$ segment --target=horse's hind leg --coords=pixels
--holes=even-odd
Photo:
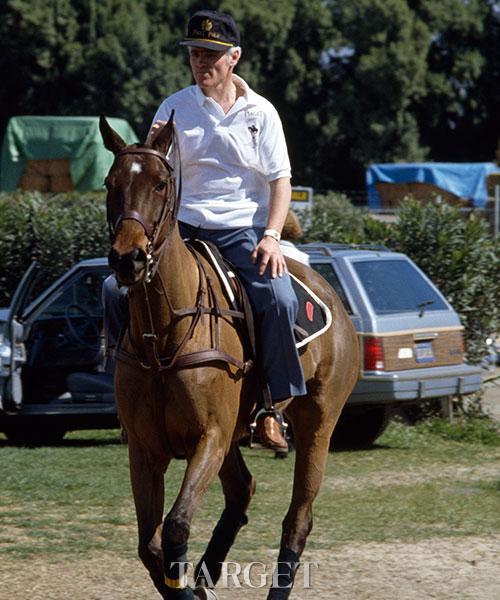
[[[195,579],[198,585],[204,587],[214,587],[220,576],[222,564],[241,527],[247,523],[246,512],[252,497],[255,492],[255,480],[249,472],[241,454],[238,444],[234,442],[226,458],[219,474],[222,483],[225,499],[225,508],[214,530],[210,541],[205,552],[195,570]]]
[[[145,451],[134,439],[129,439],[129,457],[132,488],[136,510],[138,526],[138,554],[148,571],[155,586],[164,597],[167,591],[164,579],[163,558],[161,543],[161,529],[164,501],[164,473],[168,465],[168,460],[161,463],[152,461]]]
[[[304,549],[307,538],[312,528],[312,504],[318,493],[326,466],[330,439],[334,425],[338,418],[342,405],[333,403],[327,406],[323,403],[317,404],[309,399],[301,399],[292,405],[287,413],[294,426],[294,436],[296,448],[296,454],[293,491],[291,505],[283,522],[282,533],[277,569],[273,581],[273,585],[268,594],[268,600],[288,600],[294,581],[295,573],[299,565],[299,559]]]
[[[188,463],[181,489],[171,510],[164,520],[162,535],[162,545],[164,558],[165,580],[167,587],[167,593],[163,596],[167,600],[193,600],[194,596],[192,590],[187,587],[185,574],[187,567],[187,544],[193,515],[207,489],[221,468],[224,457],[224,450],[220,434],[212,430],[202,437],[192,456],[188,457]]]

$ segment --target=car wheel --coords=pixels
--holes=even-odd
[[[387,426],[389,421],[391,412],[387,406],[349,407],[344,408],[332,436],[330,444],[330,449],[334,450],[356,448],[365,448],[371,446],[379,436],[383,433]]]
[[[15,425],[10,425],[4,429],[4,433],[11,444],[19,446],[35,446],[52,445],[60,443],[64,437],[67,431],[61,428],[53,428],[49,431],[41,431],[37,430],[31,426]]]

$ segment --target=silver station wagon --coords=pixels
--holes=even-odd
[[[430,399],[471,393],[480,389],[480,369],[465,364],[461,324],[456,313],[444,297],[407,256],[389,251],[346,247],[329,244],[307,244],[299,248],[308,255],[310,264],[330,283],[340,296],[358,332],[362,358],[359,380],[342,415],[334,436],[334,442],[339,445],[361,446],[371,444],[384,430],[394,405],[416,403]],[[34,265],[26,272],[15,293],[9,308],[0,310],[0,428],[11,441],[27,443],[56,442],[69,430],[118,426],[111,377],[103,368],[104,358],[101,293],[102,282],[110,272],[105,258],[79,262],[42,292],[37,292],[44,271]]]
[[[481,369],[464,363],[463,327],[457,314],[443,295],[423,272],[406,255],[390,251],[384,248],[356,247],[323,243],[302,245],[300,249],[308,254],[310,263],[335,289],[349,314],[358,334],[361,353],[360,378],[348,402],[335,433],[341,444],[362,445],[372,443],[384,430],[393,406],[403,403],[410,404],[431,399],[470,394],[479,390],[481,383]]]

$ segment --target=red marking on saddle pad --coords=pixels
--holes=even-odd
[[[313,320],[314,309],[314,305],[309,301],[306,301],[306,311],[307,319],[312,322]]]

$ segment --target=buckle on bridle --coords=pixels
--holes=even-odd
[[[142,336],[144,341],[155,342],[158,340],[158,335],[155,333],[150,333],[146,332],[142,334]]]

